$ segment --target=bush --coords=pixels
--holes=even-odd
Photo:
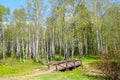
[[[56,55],[54,58],[55,62],[56,61],[64,60],[64,57]]]
[[[120,61],[119,54],[116,53],[115,55],[114,51],[109,51],[109,53],[101,54],[101,60],[99,64],[99,70],[100,68],[105,76],[114,80],[118,80],[118,78],[120,75]]]

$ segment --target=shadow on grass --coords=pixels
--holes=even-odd
[[[87,55],[89,56],[85,56],[85,58],[90,59],[101,59],[99,58],[101,57],[97,56]]]
[[[109,80],[105,77],[100,75],[85,75],[88,79],[92,79],[105,80]]]

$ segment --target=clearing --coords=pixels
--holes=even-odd
[[[6,75],[4,71],[4,73],[0,78],[0,80],[105,80],[105,79],[101,71],[98,70],[93,67],[92,68],[93,63],[94,63],[100,59],[91,57],[86,57],[84,58],[83,59],[83,66],[81,66],[75,69],[70,71],[70,70],[63,72],[57,71],[53,71],[53,69],[49,70],[47,70],[47,66],[42,66],[39,64],[32,63],[32,64],[30,63],[26,68],[26,64],[25,67],[22,63],[22,67],[26,69],[28,68],[28,70],[33,70],[31,71],[27,71],[24,73],[22,69],[20,73],[20,71],[7,74],[6,72]],[[17,68],[21,69],[21,65],[20,67]],[[28,67],[29,65],[29,69]],[[31,66],[33,67],[30,67]]]

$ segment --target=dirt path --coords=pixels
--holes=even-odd
[[[55,70],[53,69],[46,71],[39,71],[39,69],[36,69],[36,71],[32,73],[20,76],[10,77],[3,78],[5,77],[1,78],[0,79],[1,80],[24,80],[26,78],[32,77],[44,74],[49,74],[53,72]]]

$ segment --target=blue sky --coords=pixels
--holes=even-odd
[[[111,2],[116,2],[114,3],[120,2],[120,0],[111,0]]]
[[[0,0],[0,5],[4,5],[5,7],[10,8],[10,12],[12,13],[16,8],[20,8],[25,7],[25,4],[26,0]],[[49,8],[49,6],[48,1],[46,0],[44,0],[46,5],[48,5]]]
[[[0,5],[4,5],[5,7],[10,8],[10,11],[13,12],[15,10],[13,9],[24,7],[25,3],[25,0],[0,0]]]
[[[24,7],[25,5],[25,1],[27,0],[0,0],[0,5],[4,5],[6,7],[10,8],[11,13],[15,10],[13,9]],[[110,0],[113,2],[117,2],[115,3],[120,2],[120,0]],[[46,6],[47,4],[49,8],[49,6],[48,1],[46,0],[44,0],[46,4]],[[53,1],[54,1],[55,0],[53,0]],[[49,11],[49,10],[48,9],[48,11]]]

